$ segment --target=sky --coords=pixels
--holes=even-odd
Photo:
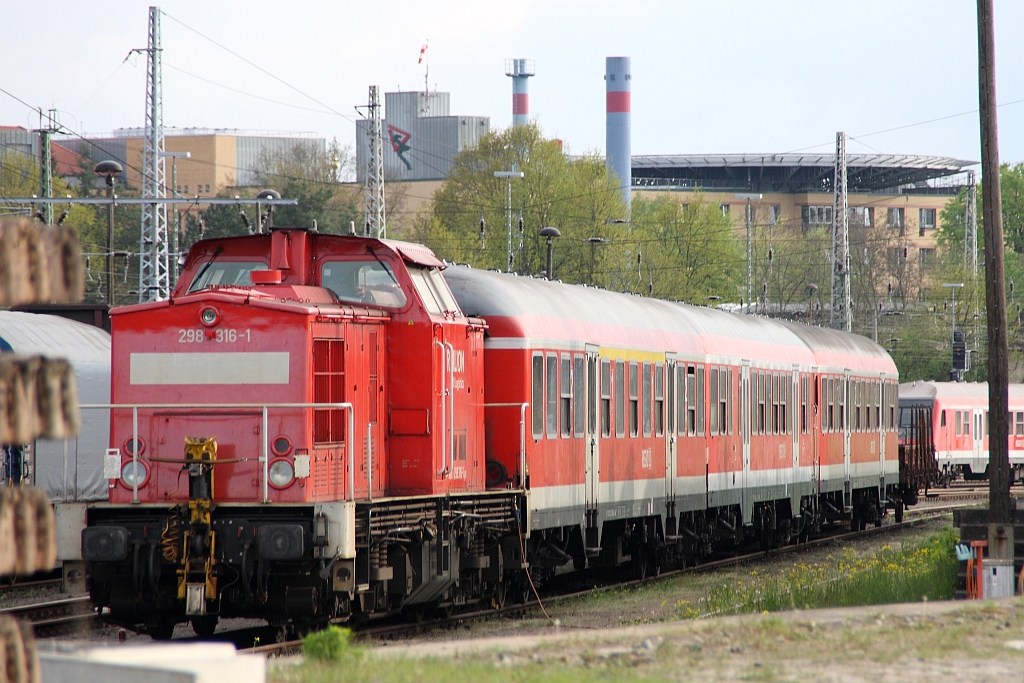
[[[504,75],[506,58],[535,58],[537,75],[530,81],[530,112],[547,136],[560,138],[571,153],[605,151],[604,57],[629,56],[632,61],[632,154],[834,152],[836,131],[848,133],[848,152],[923,154],[979,161],[976,5],[970,0],[804,0],[692,2],[688,0],[572,1],[414,0],[206,1],[163,1],[164,125],[266,131],[306,131],[353,146],[358,105],[365,104],[371,83],[386,92],[424,88],[424,66],[416,64],[421,46],[428,41],[429,88],[451,93],[452,114],[490,116],[492,131],[511,123],[511,80]],[[6,4],[4,40],[0,41],[0,89],[0,125],[38,126],[39,116],[30,108],[57,109],[59,122],[79,134],[94,135],[144,124],[146,59],[130,50],[146,47],[148,3],[123,0],[93,4],[39,0]],[[1024,1],[995,0],[1000,155],[1003,162],[1024,163]]]

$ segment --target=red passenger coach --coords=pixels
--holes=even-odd
[[[900,385],[900,441],[908,442],[913,410],[919,407],[925,408],[931,416],[932,441],[938,466],[945,480],[961,476],[967,479],[983,479],[988,477],[989,452],[988,405],[988,383],[966,382],[959,383],[947,382],[918,381]],[[1010,384],[1008,394],[1009,416],[1008,448],[1013,480],[1024,478],[1024,384]]]

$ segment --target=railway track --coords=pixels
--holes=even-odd
[[[37,628],[58,626],[92,620],[97,617],[97,613],[88,596],[76,596],[67,598],[7,607],[0,609],[0,615],[9,615],[21,620],[27,621]]]
[[[6,596],[21,591],[36,588],[40,588],[58,586],[62,585],[62,579],[58,578],[54,579],[50,579],[31,581],[16,581],[12,583],[0,582],[0,596]]]
[[[796,553],[808,548],[835,542],[857,539],[917,526],[943,517],[948,510],[967,505],[949,505],[941,509],[931,508],[898,525],[893,524],[870,528],[863,531],[841,533],[767,551],[759,551],[711,561],[685,568],[666,572],[648,578],[611,583],[578,591],[544,597],[540,602],[536,598],[525,603],[506,606],[501,608],[462,613],[421,623],[392,623],[355,628],[355,635],[359,640],[374,640],[419,633],[425,628],[438,628],[497,616],[517,614],[539,608],[542,601],[546,606],[602,592],[632,588],[686,574],[706,572],[762,559]],[[301,650],[301,640],[287,640],[248,648],[236,641],[238,645],[247,651],[276,656],[294,653]],[[231,639],[232,632],[223,632],[217,638]],[[246,633],[239,632],[245,639],[254,629],[246,629]]]

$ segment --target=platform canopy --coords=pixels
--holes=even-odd
[[[633,187],[676,187],[683,189],[700,187],[706,190],[769,193],[832,193],[835,154],[702,154],[632,156]],[[959,184],[948,182],[948,177],[962,174],[977,162],[937,156],[886,154],[848,154],[847,159],[849,193],[952,193]],[[929,182],[946,177],[947,182]]]

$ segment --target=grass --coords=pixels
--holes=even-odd
[[[818,608],[948,599],[954,597],[957,563],[953,548],[957,540],[956,531],[945,529],[925,542],[912,548],[896,550],[886,544],[875,554],[860,558],[851,550],[837,557],[830,555],[827,561],[811,564],[798,564],[775,574],[752,571],[744,579],[717,586],[695,604],[682,600],[676,604],[676,615],[681,618],[690,618],[759,612],[770,612],[799,608]]]

